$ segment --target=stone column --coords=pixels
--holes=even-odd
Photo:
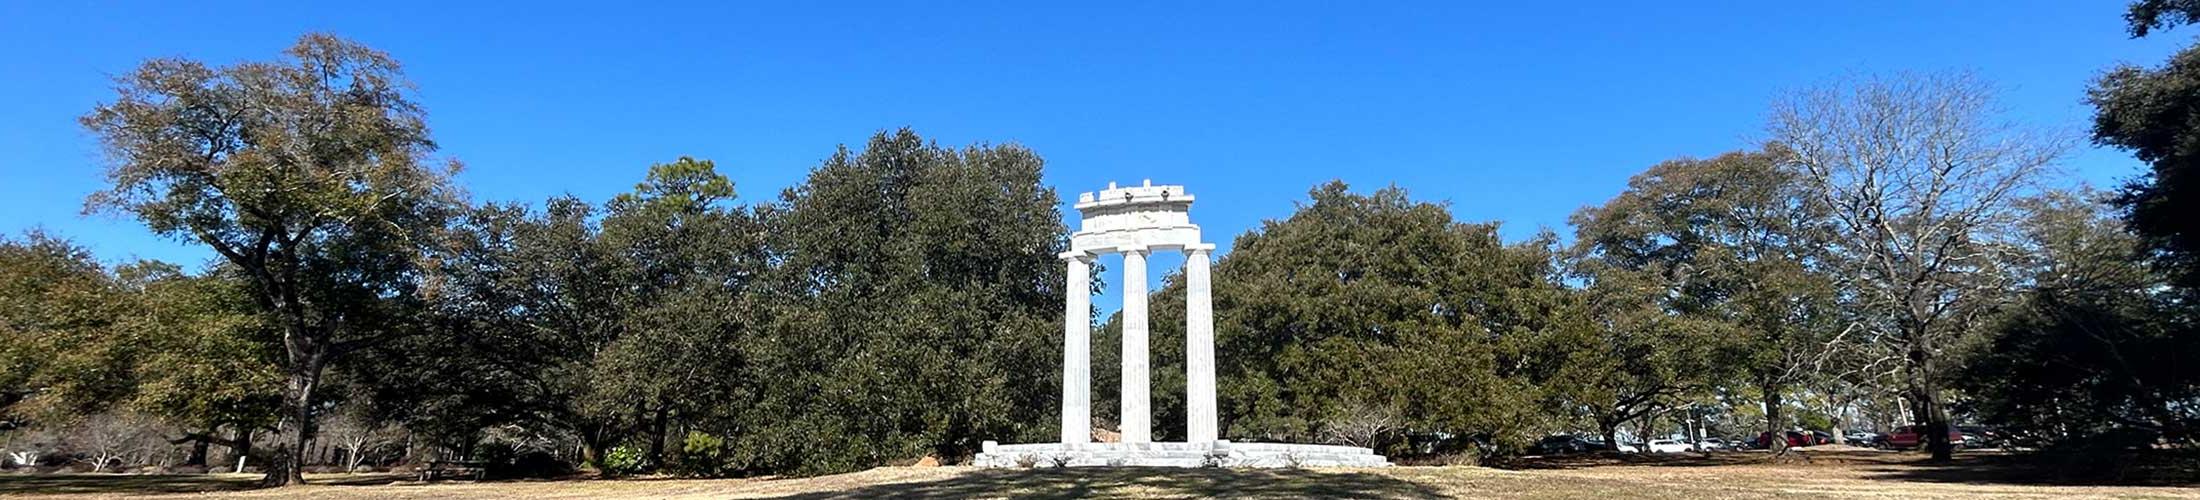
[[[1122,250],[1124,258],[1124,279],[1121,336],[1122,340],[1120,430],[1122,443],[1143,443],[1151,441],[1148,347],[1148,295],[1146,258],[1149,251],[1143,247]]]
[[[1090,256],[1081,254],[1065,255],[1066,270],[1064,332],[1064,356],[1062,378],[1063,387],[1060,437],[1063,444],[1089,443],[1091,434],[1090,389]]]
[[[1214,344],[1210,275],[1210,260],[1211,246],[1204,246],[1186,248],[1186,319],[1187,441],[1192,442],[1212,442],[1218,439],[1218,422],[1216,400]]]

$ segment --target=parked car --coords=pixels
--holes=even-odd
[[[1686,453],[1692,451],[1693,445],[1687,442],[1668,439],[1655,439],[1647,442],[1645,446],[1647,451],[1651,453]]]
[[[1634,453],[1639,452],[1641,448],[1641,443],[1622,441],[1615,445],[1600,439],[1593,439],[1589,441],[1591,442],[1594,450],[1607,450],[1625,453]]]
[[[1749,441],[1749,447],[1753,449],[1770,449],[1776,438],[1784,440],[1782,437],[1776,437],[1775,433],[1767,431],[1761,433]]]
[[[1967,448],[2000,448],[2004,446],[2003,434],[1993,429],[1975,426],[1956,426],[1955,429],[1962,434],[1962,447]]]
[[[1531,447],[1531,453],[1538,455],[1556,455],[1587,452],[1604,448],[1601,443],[1577,436],[1564,434],[1549,436],[1544,438]]]
[[[1925,426],[1912,425],[1901,427],[1886,436],[1887,447],[1891,449],[1904,450],[1922,448],[1927,444],[1923,434]],[[1961,431],[1952,425],[1948,430],[1948,438],[1950,442],[1958,447],[1964,446],[1964,437]]]
[[[1885,448],[1885,436],[1877,433],[1862,431],[1850,431],[1845,436],[1846,444],[1862,447],[1879,448]]]
[[[1802,447],[1830,443],[1830,437],[1814,431],[1789,430],[1777,435],[1769,431],[1760,434],[1751,446],[1760,449],[1771,449],[1775,439],[1782,440],[1787,447]]]
[[[1707,438],[1700,441],[1703,451],[1717,451],[1729,449],[1730,444],[1722,438]]]

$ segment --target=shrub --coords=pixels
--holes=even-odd
[[[609,475],[624,475],[637,473],[645,469],[647,464],[644,452],[642,450],[627,446],[614,447],[605,457],[603,473]]]
[[[692,431],[684,438],[680,454],[669,471],[675,474],[685,476],[712,477],[723,476],[730,472],[730,461],[724,439],[707,433]]]

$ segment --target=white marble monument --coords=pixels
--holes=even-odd
[[[1388,460],[1363,447],[1262,443],[1234,443],[1218,439],[1211,292],[1209,266],[1214,245],[1201,242],[1200,228],[1189,221],[1188,209],[1195,199],[1180,186],[1154,186],[1150,180],[1140,186],[1118,187],[1112,183],[1099,193],[1082,193],[1074,207],[1082,213],[1081,228],[1072,235],[1070,250],[1061,255],[1067,268],[1060,443],[1002,445],[988,440],[973,462],[980,467],[1127,466],[1228,466],[1251,467],[1388,466]],[[1177,250],[1185,253],[1187,442],[1152,442],[1148,351],[1147,258],[1155,250]],[[1122,327],[1120,443],[1092,443],[1090,383],[1090,265],[1096,257],[1109,253],[1121,253],[1124,261]]]

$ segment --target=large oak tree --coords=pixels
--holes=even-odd
[[[1578,236],[1572,267],[1586,286],[1595,314],[1614,335],[1610,345],[1639,345],[1643,355],[1616,355],[1615,365],[1635,367],[1614,380],[1639,380],[1631,397],[1617,398],[1617,417],[1627,417],[1658,401],[1647,396],[1721,383],[1727,367],[1739,367],[1745,382],[1757,389],[1765,408],[1765,431],[1786,431],[1783,396],[1813,375],[1836,324],[1831,281],[1822,268],[1826,229],[1821,208],[1809,202],[1795,173],[1780,167],[1787,153],[1776,146],[1760,151],[1736,152],[1705,159],[1683,159],[1664,162],[1630,180],[1627,190],[1600,206],[1583,209],[1572,217]]]
[[[430,163],[435,146],[398,63],[382,52],[333,36],[314,34],[303,37],[279,59],[213,67],[188,59],[155,59],[117,78],[117,99],[97,106],[80,121],[101,140],[112,162],[107,174],[112,187],[91,197],[90,207],[131,213],[158,233],[206,245],[243,275],[253,300],[279,329],[285,379],[280,442],[265,481],[272,486],[300,482],[301,451],[309,439],[324,368],[343,355],[408,331],[400,319],[417,305],[420,266],[457,195],[447,180],[451,170]]]
[[[1415,201],[1396,186],[1358,194],[1340,181],[1313,187],[1293,213],[1238,236],[1214,270],[1214,303],[1221,431],[1229,439],[1329,442],[1398,450],[1406,434],[1455,437],[1441,444],[1517,446],[1559,426],[1543,417],[1544,387],[1558,371],[1552,349],[1587,331],[1577,304],[1556,279],[1546,239],[1508,245],[1499,238],[1496,223],[1457,222],[1444,204]],[[1177,273],[1151,299],[1157,433],[1183,435],[1184,284]],[[1109,345],[1119,328],[1112,319],[1094,345]],[[1115,349],[1104,349],[1096,364],[1111,367]],[[1096,398],[1112,397],[1104,381]]]

